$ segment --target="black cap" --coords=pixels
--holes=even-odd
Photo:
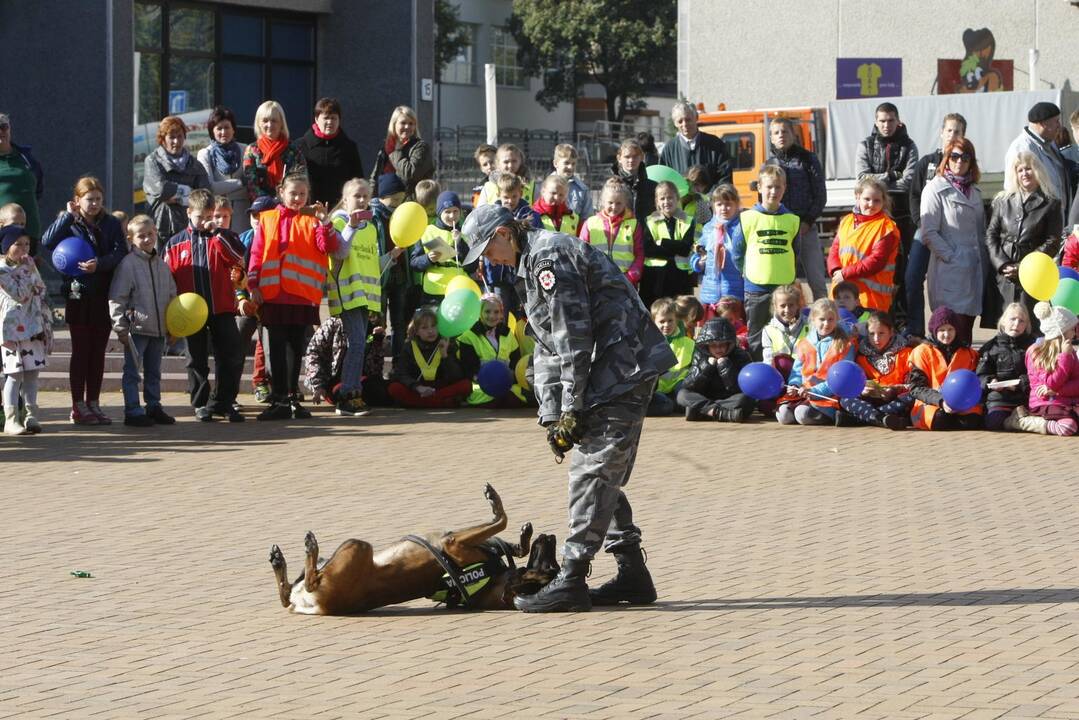
[[[1028,113],[1028,122],[1037,123],[1043,123],[1052,118],[1061,115],[1061,111],[1058,106],[1050,102],[1039,102],[1032,106]]]
[[[461,264],[466,265],[473,263],[482,255],[489,241],[498,227],[510,225],[515,219],[510,211],[497,204],[489,204],[478,207],[469,214],[461,228],[461,236],[467,243],[469,251]]]

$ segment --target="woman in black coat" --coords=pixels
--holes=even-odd
[[[1005,189],[992,202],[992,217],[987,229],[986,242],[991,268],[1004,305],[1018,301],[1025,306],[1033,319],[1035,299],[1023,291],[1019,281],[1018,268],[1022,259],[1032,252],[1042,252],[1054,257],[1060,246],[1062,230],[1060,200],[1048,194],[1048,186],[1044,182],[1047,173],[1039,160],[1030,152],[1020,152],[1006,172]],[[991,319],[983,317],[983,323]]]
[[[341,125],[341,105],[335,98],[322,98],[316,104],[314,110],[315,116],[313,124],[295,145],[306,160],[307,171],[311,184],[312,200],[332,206],[340,200],[343,186],[350,178],[363,178],[363,169],[356,144],[346,134]]]

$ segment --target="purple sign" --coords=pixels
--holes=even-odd
[[[898,58],[836,58],[837,86],[836,99],[852,99],[876,97],[893,97],[902,95],[902,60]]]

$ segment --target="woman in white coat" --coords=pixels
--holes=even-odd
[[[233,210],[231,229],[235,232],[240,233],[250,228],[247,212],[250,202],[242,177],[242,162],[245,146],[235,141],[236,124],[234,115],[231,110],[223,106],[217,106],[212,110],[207,126],[211,139],[210,144],[197,152],[197,159],[207,172],[213,194],[223,196],[230,200]]]
[[[980,177],[974,146],[969,140],[961,137],[951,140],[944,149],[942,161],[934,178],[926,184],[921,197],[921,218],[922,240],[931,252],[927,281],[930,307],[934,310],[944,305],[958,315],[962,326],[956,328],[960,342],[971,343],[974,318],[981,313],[984,281],[984,257],[985,218],[981,194],[976,185]]]

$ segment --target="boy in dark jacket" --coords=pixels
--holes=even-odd
[[[236,298],[232,276],[234,268],[243,268],[244,250],[237,236],[229,230],[216,228],[212,221],[213,199],[208,190],[193,190],[189,198],[187,213],[189,222],[187,229],[171,238],[166,246],[165,259],[173,274],[179,294],[193,292],[203,297],[208,307],[207,321],[203,328],[187,338],[189,394],[196,418],[204,422],[210,422],[215,414],[225,417],[231,422],[241,422],[245,419],[234,405],[238,392],[243,360],[240,336],[235,322]],[[211,392],[208,359],[210,337],[214,348],[216,387]]]
[[[695,339],[696,346],[690,371],[677,395],[677,403],[685,409],[686,421],[700,421],[707,420],[740,423],[745,421],[752,412],[754,401],[739,390],[738,373],[752,360],[748,352],[738,347],[735,329],[729,321],[721,317],[714,317],[706,323]]]

